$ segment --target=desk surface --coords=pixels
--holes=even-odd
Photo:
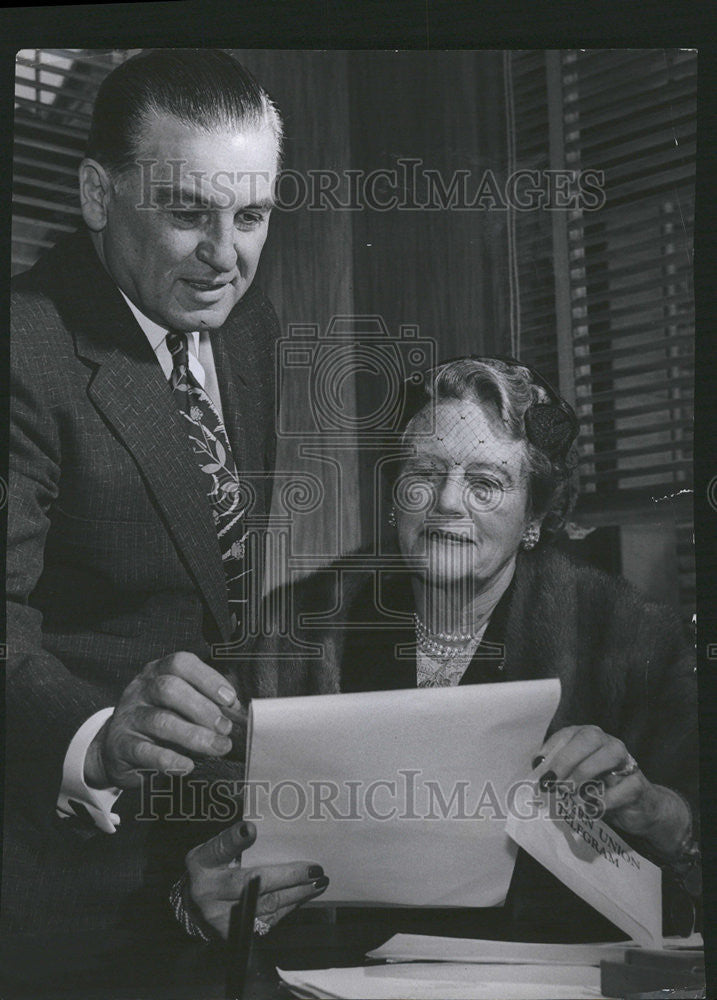
[[[382,918],[374,911],[367,911],[364,917],[354,911],[350,919],[339,917],[337,922],[332,920],[329,912],[324,911],[312,920],[285,921],[264,938],[254,938],[247,985],[244,1000],[287,1000],[288,992],[280,985],[276,970],[277,965],[285,970],[359,966],[366,963],[366,953],[382,944],[399,930],[418,930],[402,923],[396,924],[395,912]],[[170,1000],[221,1000],[224,996],[224,956],[220,951],[212,951],[183,956],[181,969],[176,969],[173,978],[179,987]],[[421,922],[420,932],[460,936],[460,925],[446,927],[444,914],[432,927],[424,918]],[[496,933],[473,936],[500,937],[495,927]]]
[[[444,912],[432,928],[424,917],[420,928],[411,926],[411,914],[394,912],[383,916],[371,911],[340,915],[335,923],[330,912],[315,911],[310,920],[287,918],[264,939],[255,937],[244,1000],[288,1000],[289,994],[280,984],[276,971],[277,966],[287,970],[355,966],[364,965],[366,952],[377,947],[398,931],[481,938],[506,939],[497,924],[474,933],[456,914],[457,926],[448,926]],[[226,971],[226,954],[221,947],[209,947],[186,941],[177,952],[153,967],[153,975],[145,975],[140,955],[135,951],[124,959],[121,974],[111,977],[112,986],[100,986],[97,978],[90,972],[80,991],[77,977],[73,975],[66,980],[72,987],[63,984],[54,976],[50,990],[16,981],[2,993],[4,1000],[74,1000],[81,996],[85,1000],[191,1000],[223,1000]],[[40,966],[39,957],[52,958],[28,941],[27,961],[19,963],[25,971]],[[152,941],[148,941],[148,950],[158,957]],[[701,996],[699,991],[678,994],[682,996]],[[130,980],[142,987],[128,985]]]
[[[366,964],[365,953],[384,942],[394,932],[383,924],[368,919],[334,924],[299,925],[277,930],[266,939],[257,941],[253,951],[248,982],[244,1000],[287,1000],[288,992],[280,985],[275,966],[285,969],[301,969],[358,966]],[[686,989],[678,994],[684,997],[703,997],[705,992],[699,989]],[[448,933],[442,923],[434,931],[444,934]],[[671,996],[677,996],[677,992],[671,992]],[[223,997],[221,990],[216,996]]]
[[[252,954],[250,968],[250,979],[244,1000],[273,1000],[280,997],[286,1000],[287,992],[279,985],[276,966],[286,969],[302,969],[359,966],[365,963],[366,952],[380,945],[389,937],[384,928],[370,921],[366,922],[307,924],[288,928],[280,935],[279,929],[272,935],[263,940],[256,941]]]

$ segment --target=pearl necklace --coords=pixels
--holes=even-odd
[[[452,658],[464,653],[466,645],[477,640],[481,635],[482,630],[472,633],[451,633],[445,632],[431,633],[415,611],[413,614],[416,637],[418,647],[430,656],[438,658]]]

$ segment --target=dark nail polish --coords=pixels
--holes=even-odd
[[[546,758],[542,755],[537,755],[532,761],[532,769],[536,769]]]
[[[555,785],[557,778],[557,776],[553,770],[548,770],[540,779],[539,786],[542,791],[550,791]]]
[[[315,879],[320,877],[324,875],[324,871],[322,866],[318,865],[311,865],[308,870],[308,879]]]
[[[322,876],[314,881],[313,884],[314,889],[319,890],[323,889],[327,887],[329,883],[329,878],[326,876]]]
[[[249,829],[246,823],[242,823],[239,829],[240,836],[243,838],[249,838]]]

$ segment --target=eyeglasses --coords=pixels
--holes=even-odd
[[[543,451],[552,460],[564,460],[578,434],[579,422],[574,410],[560,395],[541,373],[531,366],[509,356],[487,356],[470,354],[447,359],[429,370],[421,373],[421,388],[425,390],[426,381],[437,374],[445,367],[456,362],[470,360],[484,363],[499,362],[508,366],[522,369],[528,372],[534,384],[544,390],[549,399],[548,403],[533,403],[526,410],[524,416],[526,435],[531,444]]]

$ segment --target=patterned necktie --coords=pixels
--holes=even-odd
[[[247,533],[244,518],[248,498],[239,477],[224,424],[214,404],[189,369],[188,358],[187,334],[170,331],[165,339],[173,361],[173,370],[170,377],[170,385],[176,397],[188,431],[190,445],[206,481],[207,492],[219,540],[226,580],[233,632],[236,632],[248,599],[248,583],[251,572],[246,555]]]

